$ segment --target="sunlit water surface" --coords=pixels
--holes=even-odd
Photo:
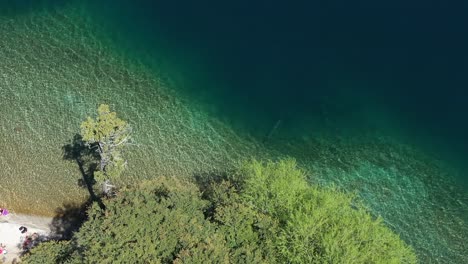
[[[362,88],[350,91],[338,87],[329,95],[327,89],[317,90],[317,101],[304,99],[293,111],[274,111],[281,95],[273,94],[271,100],[260,100],[270,96],[266,88],[248,93],[239,89],[239,98],[227,99],[233,88],[222,89],[227,80],[207,69],[215,68],[209,61],[189,50],[184,55],[179,47],[171,49],[170,38],[147,43],[159,43],[150,49],[133,49],[134,42],[119,41],[127,36],[128,30],[121,36],[95,15],[99,9],[68,5],[58,2],[49,5],[20,5],[3,12],[0,18],[0,176],[0,205],[10,207],[13,212],[52,215],[58,207],[85,199],[87,191],[77,185],[82,176],[75,161],[64,159],[63,146],[68,145],[79,130],[79,123],[88,115],[93,115],[98,103],[107,103],[133,125],[135,144],[128,151],[129,166],[125,179],[128,184],[138,179],[169,175],[185,177],[226,170],[247,157],[270,158],[295,157],[301,167],[307,170],[311,182],[326,185],[334,184],[348,191],[357,191],[373,214],[382,216],[387,224],[416,249],[423,263],[464,263],[468,257],[468,246],[465,241],[468,236],[468,197],[460,179],[464,179],[466,173],[422,142],[405,130],[398,115],[390,112],[378,101],[380,97],[363,93],[362,87],[386,83],[375,80],[364,82],[349,76],[328,81],[328,86],[349,87],[350,83]],[[233,82],[237,85],[253,80],[240,74]],[[260,85],[269,85],[268,76],[262,76]],[[286,88],[284,100],[301,98],[296,95],[288,96]],[[196,89],[195,85],[206,85],[210,89]],[[260,106],[256,108],[251,100],[257,100]],[[369,99],[376,99],[373,103],[361,103]],[[219,92],[212,91],[219,84]],[[300,105],[314,105],[303,109]],[[246,99],[244,107],[238,105]]]

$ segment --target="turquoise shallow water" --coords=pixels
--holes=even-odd
[[[420,113],[429,109],[437,93],[427,88],[425,96],[413,78],[407,80],[416,90],[408,90],[401,78],[391,78],[393,53],[373,59],[362,57],[369,65],[354,66],[340,56],[353,58],[352,50],[363,56],[371,48],[348,37],[355,47],[346,49],[332,41],[349,33],[332,23],[328,31],[337,35],[315,47],[320,51],[307,53],[309,42],[301,42],[301,28],[292,33],[281,21],[270,25],[272,17],[284,21],[286,14],[272,10],[259,18],[264,22],[253,23],[256,14],[264,11],[264,4],[247,9],[240,3],[224,7],[218,3],[188,4],[177,1],[172,4],[155,6],[142,1],[137,5],[117,1],[112,5],[105,1],[82,5],[43,1],[35,2],[25,1],[13,7],[3,3],[0,21],[0,111],[1,115],[0,176],[2,189],[0,202],[17,211],[49,214],[64,203],[85,197],[86,192],[76,187],[80,175],[75,162],[63,160],[62,146],[68,143],[78,131],[79,123],[102,102],[108,103],[134,126],[136,145],[129,152],[128,181],[162,175],[190,176],[227,169],[249,156],[272,158],[292,156],[309,172],[311,181],[324,185],[335,184],[346,190],[357,192],[375,215],[381,215],[389,225],[417,250],[422,262],[464,263],[467,257],[468,205],[466,190],[460,183],[466,178],[466,171],[455,166],[464,160],[463,125],[455,131],[454,121],[464,113],[454,88],[452,96],[442,94],[433,119]],[[368,66],[380,58],[389,64],[369,72]],[[296,25],[310,21],[301,21],[301,13],[297,13]],[[276,32],[282,32],[281,42],[274,36]],[[247,27],[253,30],[246,34],[241,31]],[[422,78],[422,73],[414,72],[415,77]],[[240,13],[246,16],[238,23]],[[320,54],[328,49],[327,57]],[[212,15],[221,9],[220,16]],[[461,112],[449,111],[453,107]]]

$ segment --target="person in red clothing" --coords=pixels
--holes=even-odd
[[[3,254],[7,254],[6,246],[4,244],[0,244],[0,255]]]
[[[22,245],[22,249],[25,250],[29,250],[32,246],[32,244],[33,240],[31,236],[27,236],[26,235],[25,240]]]

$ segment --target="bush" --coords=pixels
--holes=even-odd
[[[380,218],[374,219],[358,202],[355,197],[335,189],[326,189],[308,184],[302,171],[298,169],[294,160],[284,160],[277,163],[252,161],[244,164],[234,179],[236,184],[226,181],[204,183],[202,191],[193,183],[173,178],[162,177],[151,181],[145,181],[135,187],[122,190],[117,197],[105,201],[106,208],[104,212],[95,204],[88,211],[88,219],[71,241],[47,242],[32,250],[24,260],[27,263],[416,263],[416,255],[398,236],[385,226]]]
[[[234,198],[225,202],[212,203],[202,198],[202,194],[195,184],[173,178],[160,177],[156,180],[143,182],[138,187],[124,190],[116,198],[106,201],[106,210],[104,214],[96,204],[88,210],[89,219],[75,235],[73,242],[75,246],[72,252],[65,250],[67,258],[60,258],[60,250],[57,246],[63,242],[48,242],[43,244],[23,260],[27,263],[37,263],[47,256],[47,261],[42,263],[62,263],[57,259],[64,259],[71,262],[94,263],[248,263],[275,263],[273,252],[268,252],[265,246],[272,243],[262,242],[270,238],[264,235],[269,233],[274,222],[267,216],[258,213],[233,199],[238,196],[228,184],[212,185],[213,196],[223,188],[224,196]],[[212,214],[207,213],[210,209]]]
[[[48,241],[40,244],[32,249],[22,260],[22,262],[27,263],[33,264],[56,263],[80,263],[79,256],[75,254],[75,250],[73,246],[71,241]]]
[[[409,247],[394,233],[384,225],[381,218],[374,219],[356,200],[354,196],[334,189],[319,188],[308,184],[302,171],[298,169],[294,160],[288,159],[277,163],[252,161],[244,164],[241,170],[241,175],[244,182],[242,194],[243,199],[246,203],[278,220],[280,225],[280,231],[274,243],[283,261],[293,263],[416,263],[416,257],[414,251]]]

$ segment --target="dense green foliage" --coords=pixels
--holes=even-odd
[[[156,180],[141,183],[138,187],[124,190],[115,198],[107,201],[105,214],[96,204],[89,209],[89,219],[75,235],[73,242],[76,246],[67,248],[65,243],[47,242],[42,244],[40,248],[33,249],[30,255],[23,260],[27,263],[62,263],[54,260],[65,260],[71,263],[79,262],[88,263],[251,263],[275,263],[274,252],[270,239],[274,233],[276,223],[269,217],[259,213],[240,203],[234,190],[226,183],[213,187],[212,196],[217,201],[212,203],[202,198],[202,194],[195,184],[173,178],[160,177]]]
[[[380,218],[374,220],[371,216],[356,200],[353,195],[347,194],[335,189],[327,189],[309,185],[305,179],[304,173],[297,168],[294,160],[284,160],[277,163],[269,162],[265,164],[257,161],[245,163],[241,171],[245,181],[243,185],[242,196],[247,203],[254,206],[258,210],[272,216],[279,221],[281,230],[276,237],[275,244],[283,262],[295,263],[416,263],[415,253],[395,234],[383,224]]]
[[[126,122],[119,118],[117,116],[115,112],[111,112],[109,106],[105,104],[101,104],[98,108],[98,115],[95,120],[88,116],[86,121],[82,122],[81,127],[81,134],[85,143],[90,147],[96,149],[100,157],[100,162],[98,170],[94,174],[95,179],[99,181],[110,180],[118,178],[124,170],[125,165],[125,161],[122,156],[122,148],[129,143],[131,128]]]
[[[334,189],[325,189],[309,185],[293,160],[284,160],[277,163],[263,163],[255,161],[245,163],[233,179],[235,183],[223,180],[198,185],[181,179],[161,177],[155,180],[142,182],[137,186],[121,190],[117,197],[105,200],[106,208],[104,212],[95,204],[88,211],[89,218],[70,242],[45,242],[35,249],[23,260],[27,263],[222,263],[416,263],[415,253],[379,219],[375,219],[355,201],[353,196]]]
[[[81,263],[80,257],[72,244],[72,241],[51,241],[42,243],[32,249],[29,253],[22,261],[22,263],[32,263],[36,264],[53,263]]]

